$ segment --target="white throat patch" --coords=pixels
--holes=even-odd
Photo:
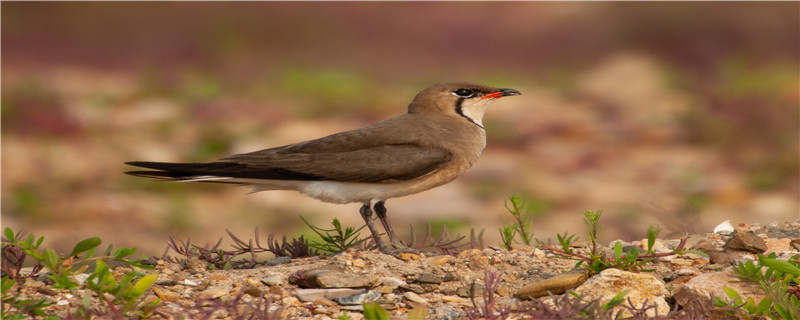
[[[494,99],[487,99],[485,100],[467,100],[462,103],[461,107],[461,111],[463,115],[471,120],[479,126],[483,127],[482,119],[488,106],[492,103]]]

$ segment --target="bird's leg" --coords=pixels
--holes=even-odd
[[[406,245],[398,238],[394,232],[392,227],[387,218],[385,205],[383,200],[375,203],[374,208],[377,216],[380,220],[383,225],[389,239],[389,244],[392,248],[388,251],[383,252],[389,254],[396,256],[400,253],[422,253],[421,251],[411,248]]]
[[[381,222],[388,236],[390,245],[391,245],[397,248],[406,248],[407,246],[401,242],[394,232],[392,227],[387,218],[385,205],[385,201],[379,201],[374,204],[374,209],[376,214],[378,218]]]
[[[379,250],[383,252],[387,252],[388,251],[376,227],[372,218],[372,210],[369,202],[363,204],[363,205],[360,209],[360,213],[372,235],[374,241]]]

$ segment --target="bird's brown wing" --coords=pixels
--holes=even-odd
[[[411,179],[426,175],[436,170],[451,160],[452,154],[442,149],[424,147],[412,144],[400,144],[398,145],[385,145],[344,152],[320,152],[316,153],[288,152],[278,149],[272,149],[229,157],[224,160],[244,165],[250,170],[279,170],[285,172],[290,172],[304,176],[316,177],[320,180],[363,182],[382,182]]]

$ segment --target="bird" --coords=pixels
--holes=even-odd
[[[246,153],[232,155],[213,162],[197,163],[176,163],[141,161],[130,161],[125,164],[149,170],[126,171],[126,174],[169,181],[224,183],[251,186],[254,192],[272,190],[292,190],[324,202],[340,204],[361,203],[360,214],[370,232],[377,249],[386,254],[397,256],[405,252],[420,252],[405,245],[397,236],[387,218],[385,203],[388,199],[418,193],[451,182],[476,163],[486,147],[486,134],[483,122],[484,113],[491,103],[502,97],[521,95],[520,91],[467,83],[441,83],[423,89],[411,100],[406,113],[367,126],[333,134],[313,140]],[[373,212],[385,230],[389,242],[384,242],[374,222]]]

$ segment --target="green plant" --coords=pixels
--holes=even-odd
[[[8,293],[17,281],[3,274],[0,286],[0,290],[2,290],[2,309],[0,309],[0,316],[4,319],[22,320],[23,319],[34,318],[38,316],[45,317],[42,319],[61,319],[55,316],[48,316],[44,308],[53,304],[46,299],[19,299],[19,293],[12,294]]]
[[[741,262],[733,269],[734,274],[741,279],[758,284],[767,296],[757,303],[751,296],[745,300],[733,289],[729,287],[723,287],[729,300],[715,296],[715,307],[726,307],[733,306],[737,309],[742,309],[751,315],[765,317],[772,319],[800,319],[800,257],[796,256],[788,260],[777,259],[774,253],[767,256],[759,255],[757,264],[751,261]]]
[[[91,261],[106,260],[121,262],[126,264],[133,268],[150,269],[153,268],[142,264],[140,260],[133,260],[125,258],[136,253],[137,248],[119,248],[114,250],[113,246],[109,246],[102,256],[95,256],[96,248],[103,242],[96,237],[86,239],[79,242],[67,256],[60,255],[52,248],[39,249],[44,237],[37,238],[31,234],[23,240],[24,231],[15,233],[9,228],[5,228],[2,243],[3,251],[12,250],[6,248],[15,248],[22,251],[26,255],[36,260],[51,272],[47,277],[54,281],[56,288],[72,289],[79,285],[72,277],[87,270]],[[8,265],[2,268],[4,273],[11,269]],[[3,264],[8,262],[4,259]]]
[[[147,290],[151,288],[154,283],[158,278],[158,274],[140,275],[135,272],[129,272],[125,274],[118,280],[112,275],[109,265],[101,260],[97,260],[95,271],[87,278],[85,286],[96,293],[104,304],[111,309],[128,316],[135,315],[141,317],[146,316],[151,311],[151,308],[139,308],[143,302],[141,298]],[[147,307],[156,307],[161,301],[157,299],[144,304]],[[110,294],[114,300],[109,300],[106,293]],[[139,277],[138,281],[133,281]]]
[[[603,211],[584,211],[584,222],[588,230],[588,235],[590,244],[587,252],[583,253],[577,253],[573,247],[573,242],[576,238],[575,235],[561,234],[557,235],[561,248],[545,245],[541,246],[561,256],[571,259],[577,260],[575,267],[585,266],[590,276],[609,268],[616,268],[624,270],[630,270],[639,271],[641,266],[652,261],[656,258],[682,253],[687,239],[682,239],[678,246],[672,252],[662,253],[654,253],[653,248],[654,244],[660,229],[652,227],[648,228],[647,235],[648,242],[646,252],[641,253],[635,248],[625,252],[620,242],[616,242],[612,248],[611,255],[607,255],[602,252],[602,247],[598,242],[598,235],[601,229],[599,221]]]
[[[220,269],[224,270],[231,269],[252,268],[259,264],[256,254],[266,252],[273,253],[276,257],[287,256],[292,258],[305,257],[315,255],[316,251],[308,245],[308,241],[302,237],[292,239],[290,243],[284,235],[281,242],[275,239],[275,233],[270,233],[267,238],[267,248],[261,245],[258,227],[256,227],[254,240],[245,241],[235,236],[229,230],[227,233],[233,242],[232,246],[235,250],[221,250],[222,238],[213,246],[207,244],[203,246],[193,245],[190,239],[179,243],[171,238],[163,259],[170,260],[175,260],[165,255],[171,250],[182,256],[189,258],[196,258],[207,263],[209,269]],[[250,259],[233,259],[249,253]]]
[[[17,281],[25,277],[20,272],[22,262],[29,256],[37,261],[37,266],[43,266],[49,270],[47,277],[53,281],[53,287],[61,289],[88,289],[101,298],[102,309],[92,309],[86,296],[84,305],[77,310],[77,314],[89,318],[93,316],[112,314],[118,318],[134,316],[145,317],[152,313],[161,302],[157,299],[143,304],[142,297],[158,278],[157,274],[145,275],[139,270],[153,268],[144,264],[142,259],[133,260],[126,258],[136,253],[136,248],[119,248],[115,250],[112,244],[100,255],[95,257],[96,249],[103,242],[97,237],[85,239],[76,244],[69,254],[62,256],[51,248],[41,248],[44,237],[37,238],[31,234],[25,237],[25,232],[21,231],[15,233],[9,228],[5,228],[1,246],[4,253],[13,253],[13,258],[4,257],[2,266],[3,316],[10,319],[27,319],[27,317],[46,316],[54,319],[58,317],[46,313],[43,309],[51,304],[46,299],[34,300],[19,299],[19,294],[13,295],[8,293]],[[117,280],[111,273],[108,261],[122,263],[132,269]],[[92,261],[96,267],[89,275],[83,284],[77,282],[74,276],[87,271]],[[106,294],[111,294],[112,300]]]
[[[312,248],[334,254],[340,253],[357,246],[369,238],[359,238],[360,232],[366,225],[356,229],[352,227],[342,228],[341,224],[338,219],[334,218],[332,222],[332,229],[323,229],[313,225],[301,216],[302,221],[311,228],[311,230],[321,238],[322,242],[314,242],[308,243]]]
[[[532,213],[523,196],[516,194],[512,194],[504,203],[505,207],[515,220],[511,223],[506,223],[499,229],[504,247],[508,250],[513,249],[513,244],[518,234],[522,243],[527,246],[530,246],[534,236],[532,229]]]

